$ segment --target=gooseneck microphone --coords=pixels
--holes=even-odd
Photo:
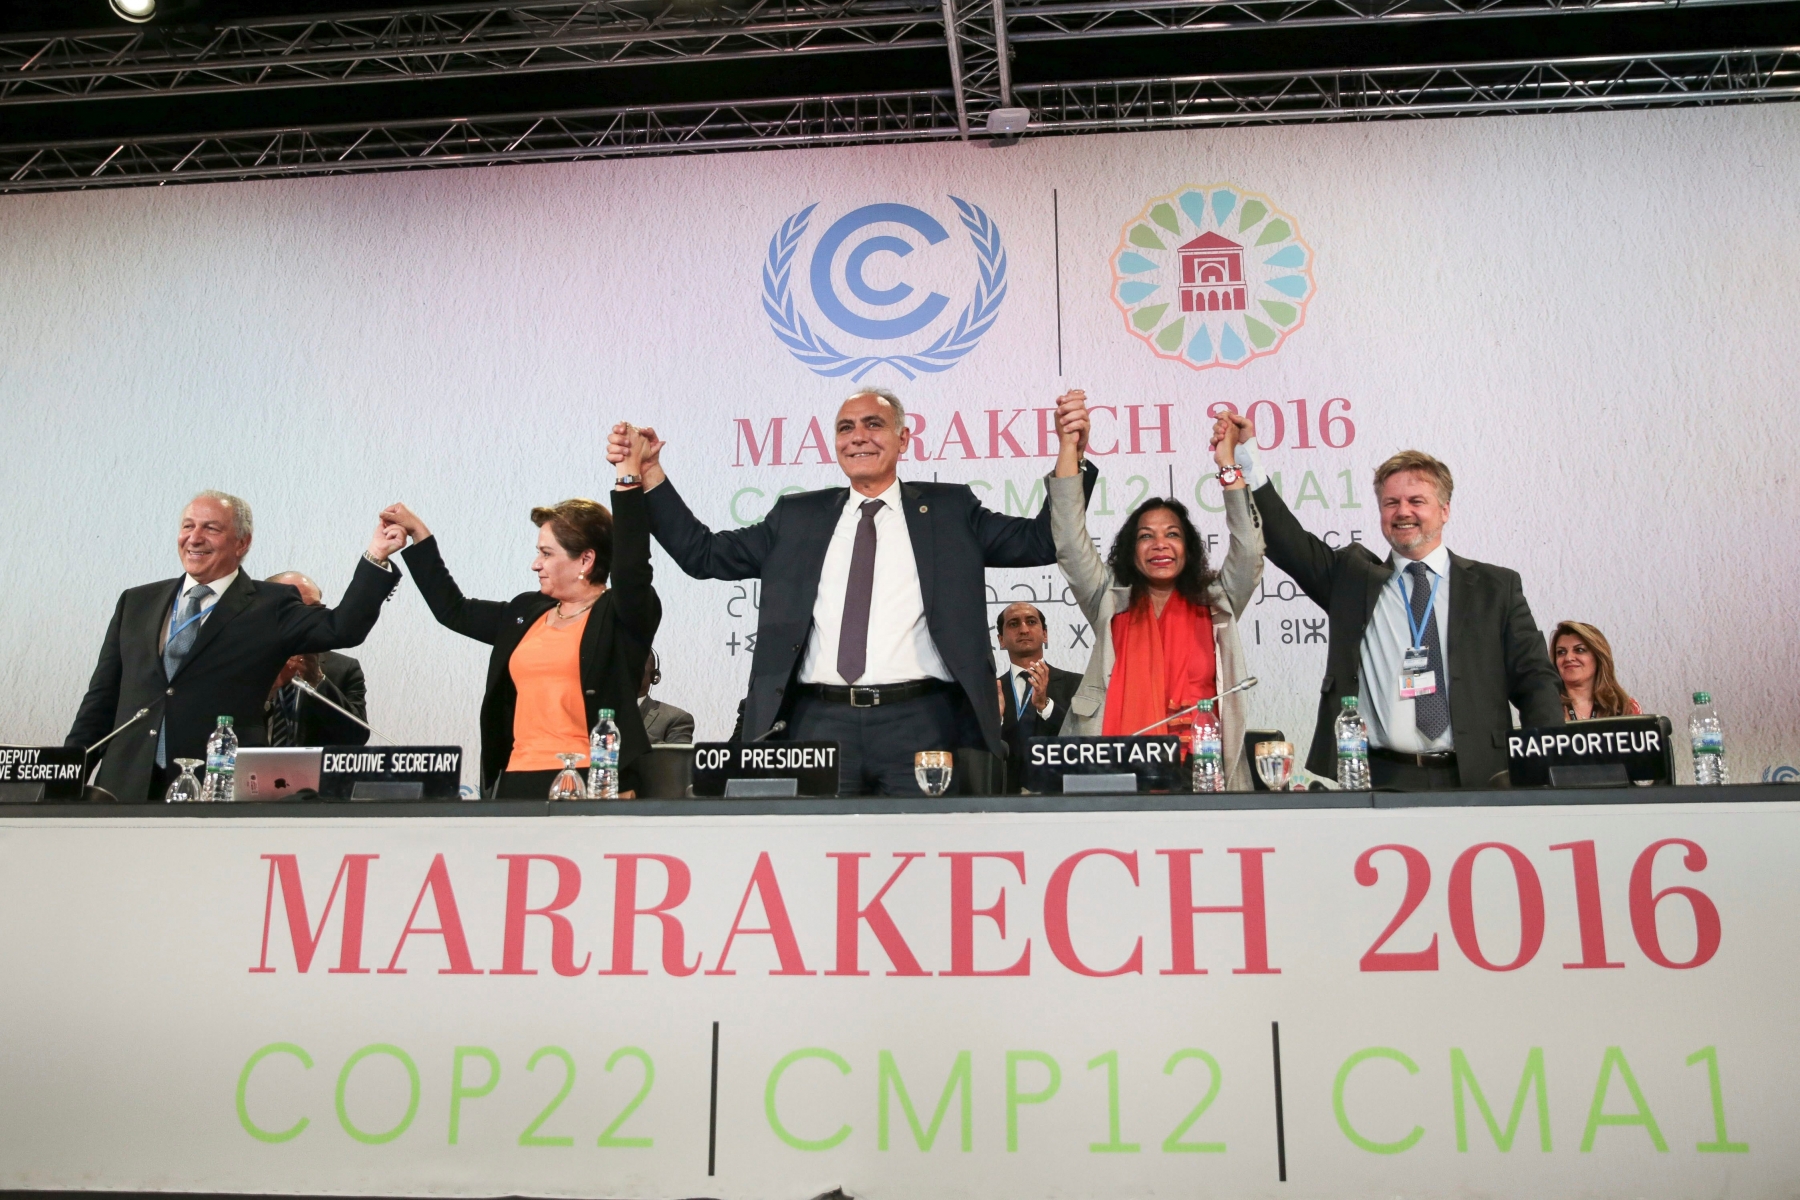
[[[149,714],[150,710],[147,706],[140,709],[133,715],[84,751],[82,766],[82,779],[85,785],[88,778],[90,769],[88,763],[90,757],[95,751],[104,746],[120,733],[134,725]]]
[[[379,741],[392,744],[393,740],[379,733],[365,720],[327,697],[311,684],[296,676],[292,681],[296,688],[351,720],[366,730]]]
[[[1200,708],[1200,702],[1178,711],[1127,736],[1140,736],[1179,717],[1196,712]],[[1250,676],[1215,697],[1209,698],[1201,703],[1214,703],[1228,696],[1252,688],[1258,684],[1258,677]]]

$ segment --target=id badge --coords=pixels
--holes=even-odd
[[[1408,648],[1403,654],[1400,682],[1400,698],[1411,699],[1434,694],[1436,690],[1435,673],[1430,669],[1428,649],[1422,648]]]

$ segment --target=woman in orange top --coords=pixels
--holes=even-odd
[[[534,570],[539,588],[503,602],[465,598],[443,563],[436,538],[404,504],[384,509],[383,520],[403,527],[413,543],[401,554],[435,618],[446,627],[493,646],[480,720],[482,739],[481,772],[483,796],[544,799],[559,768],[558,753],[575,753],[586,766],[590,731],[601,708],[610,708],[620,732],[621,794],[633,789],[635,761],[650,749],[637,704],[637,691],[662,612],[652,584],[648,519],[638,481],[640,455],[619,464],[611,511],[591,500],[575,499],[530,511],[537,533]]]

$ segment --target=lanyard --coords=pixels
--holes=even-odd
[[[1431,590],[1426,608],[1420,620],[1415,624],[1412,616],[1410,598],[1400,579],[1404,572],[1396,574],[1396,585],[1402,597],[1413,649],[1418,649],[1424,647],[1424,634],[1433,618],[1435,600],[1442,577],[1434,572],[1432,576]]]
[[[209,610],[203,607],[187,620],[175,625],[175,620],[178,614],[178,607],[183,594],[178,590],[175,599],[172,603],[170,618],[171,627],[165,645],[172,643],[177,635],[190,626],[202,620],[207,614]]]

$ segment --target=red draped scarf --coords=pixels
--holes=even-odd
[[[1206,605],[1192,605],[1177,592],[1170,596],[1158,617],[1148,594],[1141,594],[1128,609],[1113,616],[1110,629],[1115,661],[1108,687],[1102,734],[1109,736],[1129,735],[1170,714],[1217,695],[1216,654],[1210,610]],[[1178,733],[1186,746],[1191,735],[1191,713],[1149,733]]]

